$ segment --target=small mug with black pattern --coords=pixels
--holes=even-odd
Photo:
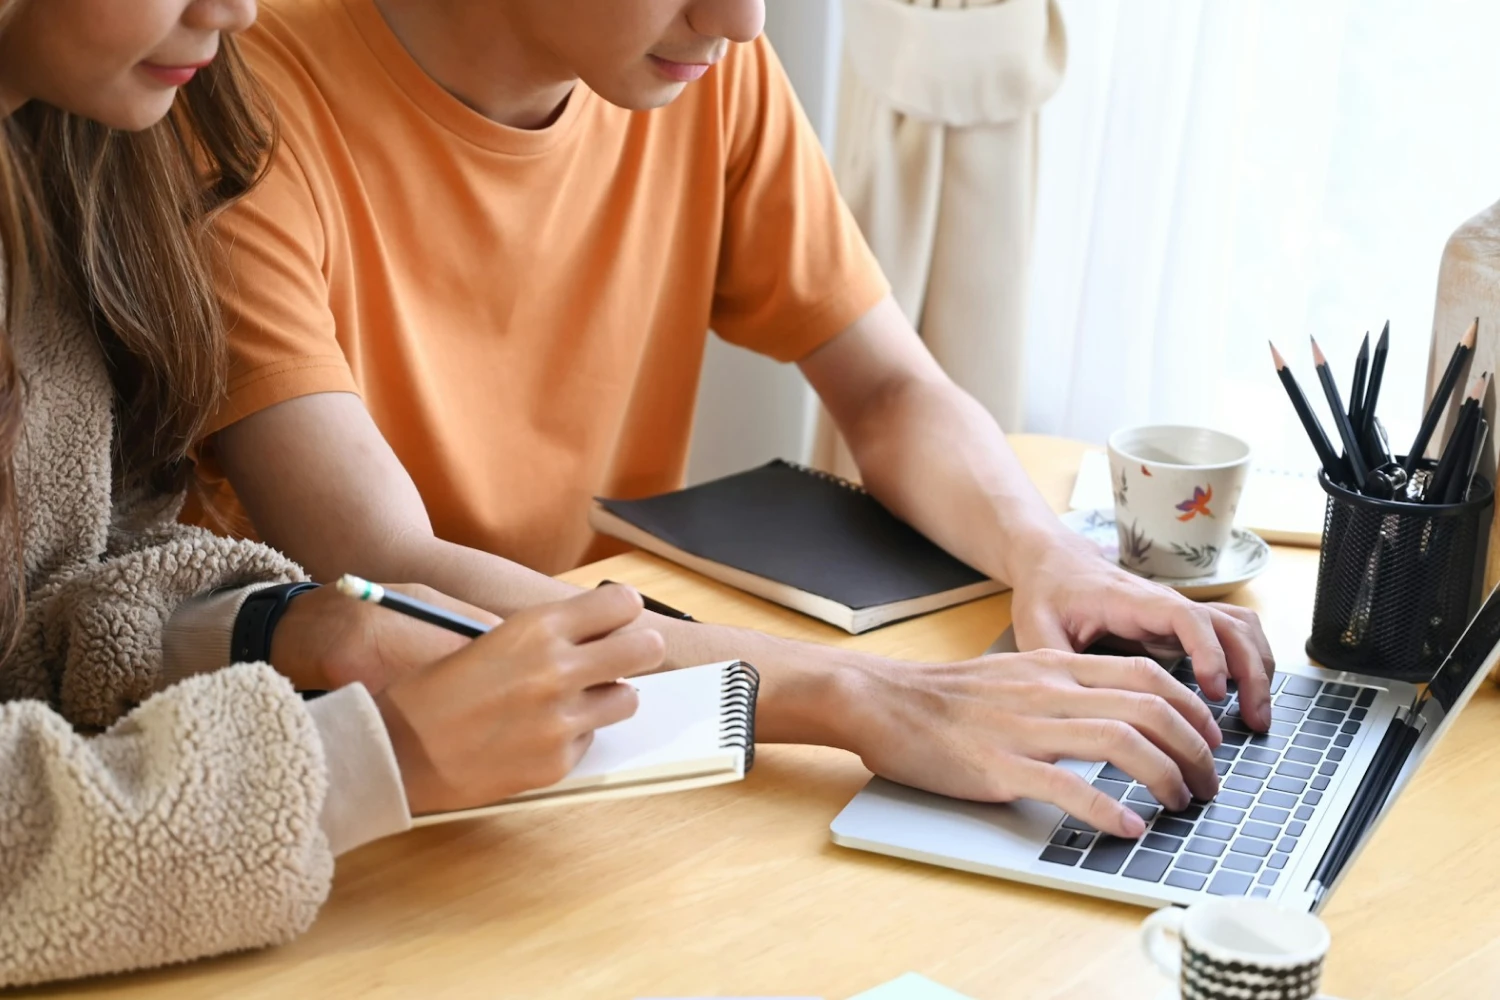
[[[1142,945],[1147,955],[1163,973],[1178,980],[1181,1000],[1311,1000],[1318,996],[1324,961],[1330,945],[1330,933],[1320,918],[1304,911],[1287,910],[1265,900],[1233,898],[1206,901],[1185,909],[1170,907],[1152,914],[1141,927]]]

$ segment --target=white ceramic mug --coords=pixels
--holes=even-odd
[[[1141,941],[1147,956],[1167,976],[1178,980],[1181,1000],[1312,1000],[1317,996],[1331,936],[1320,918],[1308,912],[1283,909],[1266,900],[1231,898],[1205,901],[1186,910],[1172,906],[1152,914],[1141,927]]]
[[[1132,571],[1155,577],[1189,579],[1212,575],[1230,536],[1248,471],[1251,453],[1249,445],[1236,437],[1207,428],[1183,426],[1149,426],[1122,430],[1111,435],[1108,445],[1121,564]]]

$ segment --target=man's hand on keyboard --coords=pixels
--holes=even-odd
[[[1109,762],[1141,782],[1163,805],[1180,810],[1194,797],[1207,801],[1219,790],[1212,751],[1221,741],[1219,730],[1204,702],[1151,660],[1137,657],[1095,656],[1045,651],[991,656],[955,664],[934,665],[890,662],[882,668],[860,670],[853,704],[860,705],[857,735],[848,743],[871,770],[892,780],[964,799],[993,802],[1032,798],[1050,802],[1105,832],[1138,838],[1145,830],[1143,819],[1100,788],[1054,763],[1063,758]]]

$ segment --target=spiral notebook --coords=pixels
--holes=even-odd
[[[639,707],[634,717],[596,731],[592,744],[568,776],[554,785],[524,793],[488,807],[417,816],[414,827],[525,809],[679,791],[741,780],[752,769],[754,757],[754,718],[760,676],[745,662],[724,662],[633,678],[629,682],[639,690]]]
[[[762,467],[675,492],[639,500],[598,500],[589,519],[595,530],[623,540],[707,576],[855,633],[999,592],[1004,587],[949,554],[888,511],[856,483],[778,459]]]

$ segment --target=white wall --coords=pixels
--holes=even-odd
[[[813,410],[811,391],[795,366],[781,365],[712,337],[708,346],[698,402],[688,474],[690,484],[733,473],[778,457],[800,460],[809,452]],[[835,123],[840,35],[840,0],[767,0],[767,30],[811,119],[827,147],[831,142]]]

